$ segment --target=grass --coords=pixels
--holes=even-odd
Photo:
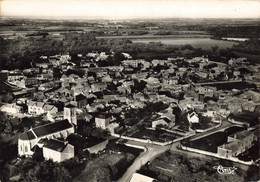
[[[259,178],[259,167],[253,166],[247,167],[245,168],[238,164],[233,162],[219,159],[205,156],[202,157],[184,154],[179,152],[166,152],[156,158],[148,165],[143,166],[138,172],[149,176],[155,178],[159,181],[170,181],[168,182],[182,181],[191,182],[198,181],[202,182],[207,181],[217,181],[221,182],[230,181],[257,181]],[[212,167],[217,165],[228,166],[236,166],[237,170],[231,175],[226,175],[220,174]]]
[[[227,140],[228,136],[239,131],[243,130],[243,128],[239,127],[233,127],[229,128],[223,132],[218,132],[208,136],[201,138],[197,140],[191,141],[185,141],[183,144],[186,146],[198,149],[215,153],[217,153],[217,147],[227,142]]]
[[[74,179],[74,181],[95,181],[95,174],[98,169],[101,169],[107,166],[108,165],[114,166],[121,160],[125,158],[124,154],[118,154],[114,153],[110,154],[107,153],[103,154],[99,157],[88,162],[87,163],[84,169],[79,176]]]
[[[259,123],[258,118],[259,115],[256,113],[247,112],[244,112],[240,113],[233,113],[228,117],[232,118],[237,121],[250,124],[250,126],[251,126],[255,125]]]
[[[251,63],[255,63],[259,64],[260,62],[260,55],[246,53],[238,52],[234,51],[233,53],[239,57],[243,57],[247,58],[247,60]]]
[[[228,41],[209,39],[211,38],[149,38],[145,39],[133,39],[132,41],[133,43],[138,42],[146,43],[153,42],[161,42],[162,44],[175,45],[177,46],[189,44],[193,47],[195,48],[210,49],[212,47],[217,45],[220,49],[224,49],[228,47],[230,48],[231,47],[236,44],[238,43],[236,42]]]

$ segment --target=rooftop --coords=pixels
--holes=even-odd
[[[239,140],[241,140],[253,134],[251,131],[244,130],[242,131],[229,136],[230,137],[235,138]]]
[[[72,128],[73,126],[72,124],[67,121],[69,120],[62,120],[60,121],[56,121],[58,122],[51,123],[36,127],[28,131],[21,134],[19,138],[19,139],[24,140],[30,140],[44,136],[61,131],[67,129]]]
[[[56,151],[61,152],[64,150],[67,145],[67,142],[59,141],[61,140],[49,139],[51,140],[47,140],[44,145],[45,148],[51,149]]]

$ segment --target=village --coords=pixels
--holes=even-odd
[[[55,162],[62,162],[78,155],[98,155],[107,150],[111,140],[116,140],[117,144],[124,145],[145,150],[152,146],[161,146],[173,150],[184,150],[238,162],[248,165],[256,165],[260,154],[245,157],[244,153],[250,153],[250,149],[259,145],[260,87],[260,65],[253,65],[244,58],[231,58],[227,63],[212,61],[206,56],[190,58],[179,57],[162,60],[155,59],[150,62],[143,59],[133,59],[129,53],[121,53],[117,56],[120,64],[112,64],[115,52],[91,52],[85,55],[77,54],[79,64],[75,64],[72,58],[69,54],[64,55],[42,56],[37,60],[32,62],[32,67],[28,69],[7,71],[3,69],[0,74],[1,82],[1,112],[14,118],[18,118],[20,122],[28,122],[21,133],[17,132],[14,128],[9,128],[10,132],[19,133],[17,145],[18,157],[29,157],[41,155],[45,160],[51,160]],[[217,136],[227,136],[219,141]],[[134,173],[132,181],[134,181],[134,176],[142,174]],[[178,142],[178,146],[173,145]],[[120,179],[124,181],[124,176]]]

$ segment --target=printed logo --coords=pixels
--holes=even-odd
[[[216,169],[219,174],[234,174],[234,171],[238,169],[237,168],[233,166],[234,167],[224,167],[221,165],[217,166],[212,167],[215,169]]]

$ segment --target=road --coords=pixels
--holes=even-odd
[[[145,147],[147,150],[143,152],[137,157],[133,163],[127,170],[123,176],[117,181],[120,182],[129,182],[133,174],[134,173],[138,170],[145,164],[149,161],[153,160],[154,158],[168,150],[184,154],[191,156],[207,159],[208,158],[213,158],[211,157],[203,154],[191,152],[178,149],[179,144],[180,146],[180,141],[164,146],[161,146],[153,144],[139,142],[137,141],[127,140],[126,143],[127,144],[133,145],[141,147]],[[195,136],[191,136],[192,139],[195,139],[203,137],[214,133],[215,132],[223,130],[231,126],[237,126],[237,124],[233,124],[229,122],[226,120],[224,120],[219,128],[214,129],[204,133],[201,133]]]
[[[200,133],[195,135],[190,138],[192,140],[190,141],[196,140],[200,138],[205,137],[209,135],[213,134],[217,132],[223,131],[230,127],[235,126],[239,126],[243,127],[239,124],[234,124],[230,122],[226,119],[225,118],[222,122],[220,127],[213,129],[210,130],[205,132]]]
[[[127,170],[124,174],[118,181],[119,182],[129,182],[133,174],[134,173],[138,170],[145,164],[149,161],[150,161],[156,157],[160,154],[161,154],[168,150],[170,146],[160,146],[152,144],[147,144],[139,142],[133,141],[127,141],[127,144],[135,145],[145,147],[147,150],[143,152],[137,157],[133,163]]]

